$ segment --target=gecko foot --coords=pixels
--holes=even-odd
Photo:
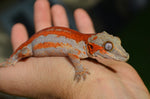
[[[75,75],[74,80],[77,80],[78,83],[81,79],[82,77],[84,81],[86,79],[86,75],[91,73],[87,71],[89,70],[88,69],[83,67],[83,69],[81,70],[77,70],[75,71]]]

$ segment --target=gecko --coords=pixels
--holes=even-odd
[[[126,61],[129,59],[129,55],[121,45],[121,41],[120,38],[115,36],[111,35],[104,31],[100,33],[94,34],[84,34],[69,28],[61,27],[48,27],[36,33],[29,39],[17,48],[6,62],[4,62],[3,66],[7,66],[14,65],[20,60],[24,58],[31,57],[40,57],[59,56],[68,56],[73,65],[75,72],[74,80],[80,81],[80,78],[85,79],[87,74],[91,74],[90,73],[86,67],[81,64],[80,60],[83,59],[90,57],[88,58],[100,57],[117,60],[122,61]]]

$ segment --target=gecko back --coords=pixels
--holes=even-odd
[[[33,56],[36,57],[53,56],[67,56],[68,54],[71,50],[72,49],[77,50],[73,52],[81,54],[79,56],[80,58],[84,58],[87,57],[85,50],[85,43],[84,41],[88,39],[88,35],[85,35],[71,29],[62,27],[51,27],[42,30],[37,33],[35,33],[32,37],[17,48],[16,50],[10,57],[3,65],[13,65],[20,60],[24,58]]]

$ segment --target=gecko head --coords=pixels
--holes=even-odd
[[[127,61],[129,59],[129,55],[124,49],[121,45],[121,40],[119,38],[109,34],[108,33],[104,31],[104,32],[96,34],[97,35],[92,35],[88,40],[87,49],[88,47],[88,52],[90,57],[101,57],[111,59],[122,61]]]

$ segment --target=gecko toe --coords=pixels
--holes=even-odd
[[[75,76],[74,80],[77,80],[78,83],[81,79],[82,77],[84,81],[85,80],[87,76],[87,73],[89,76],[90,73],[87,68],[83,68],[82,70],[78,71],[75,72]]]

